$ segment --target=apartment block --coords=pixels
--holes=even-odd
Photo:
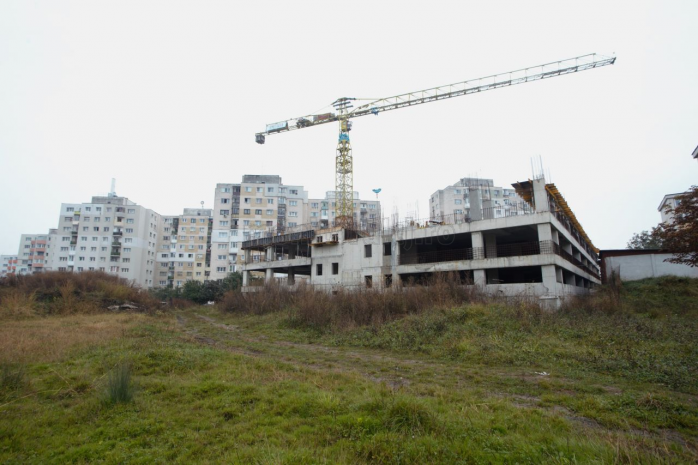
[[[152,210],[139,205],[126,198],[111,194],[107,196],[94,196],[89,203],[74,204],[70,203],[62,203],[57,229],[52,239],[51,264],[53,270],[78,272],[85,271],[103,271],[126,279],[144,288],[149,288],[155,285],[155,278],[154,274],[158,236],[163,223],[161,215]]]
[[[211,280],[224,279],[228,273],[238,271],[243,258],[239,248],[242,241],[268,234],[286,230],[307,222],[307,214],[308,194],[301,185],[284,185],[280,176],[272,175],[244,175],[241,183],[217,183],[214,200],[213,221],[211,244]],[[252,253],[251,260],[259,260],[259,254]]]
[[[480,185],[469,186],[469,210],[467,218],[460,214],[442,215],[438,221],[422,222],[411,220],[385,226],[374,231],[340,227],[314,228],[310,225],[291,232],[261,237],[243,242],[241,250],[247,258],[241,268],[243,275],[243,291],[253,291],[260,288],[251,285],[250,272],[263,273],[267,282],[283,274],[283,283],[290,287],[297,286],[297,277],[304,277],[307,284],[329,292],[341,288],[356,289],[389,287],[398,283],[408,286],[425,282],[437,273],[455,273],[464,285],[478,286],[484,293],[504,297],[537,297],[544,305],[557,306],[565,296],[587,293],[590,288],[600,283],[598,252],[555,185],[546,183],[542,175],[539,179],[511,184],[515,193],[528,207],[510,215],[495,216],[494,207],[483,207]],[[249,260],[251,253],[260,254],[260,261]],[[493,195],[488,200],[499,199]]]
[[[209,279],[211,258],[212,209],[199,208],[185,208],[180,216],[164,216],[159,229],[154,283],[155,287],[179,287],[191,280],[202,282]]]
[[[439,221],[451,215],[461,216],[466,219],[470,218],[471,208],[471,197],[477,195],[480,200],[477,204],[481,207],[486,218],[498,218],[520,214],[524,214],[529,207],[517,195],[515,189],[495,186],[492,179],[466,177],[453,184],[433,193],[430,198],[430,220]]]
[[[17,269],[18,259],[17,255],[0,255],[0,277],[5,277],[10,275],[14,275],[17,273]]]
[[[16,269],[16,273],[26,275],[40,273],[46,271],[50,271],[52,268],[50,260],[51,257],[50,252],[51,243],[54,238],[55,230],[50,230],[48,234],[22,234],[20,238],[20,242],[17,255]]]
[[[358,191],[353,192],[353,217],[355,227],[361,230],[377,230],[381,227],[382,221],[380,202],[377,200],[361,200]],[[314,228],[327,228],[334,224],[336,216],[336,191],[327,191],[324,199],[310,199],[308,202],[308,220],[304,222],[309,224]]]

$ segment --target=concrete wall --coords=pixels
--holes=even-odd
[[[698,278],[698,267],[692,268],[686,265],[673,264],[663,261],[673,255],[667,253],[649,254],[604,257],[606,277],[608,279],[613,271],[624,281],[633,281],[652,277],[667,276],[665,275]]]

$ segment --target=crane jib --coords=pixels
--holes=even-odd
[[[371,114],[376,115],[382,112],[485,91],[549,78],[614,64],[616,57],[604,58],[597,61],[596,56],[592,54],[561,61],[487,77],[434,88],[421,91],[408,93],[377,100],[353,109],[346,113],[345,118],[349,119]],[[329,123],[337,120],[337,115],[330,113],[305,116],[267,125],[264,132],[256,133],[256,142],[264,144],[264,136]],[[348,110],[350,98],[338,99],[335,103]],[[527,74],[532,70],[538,71],[533,74]],[[546,70],[553,66],[557,69]],[[492,80],[495,82],[482,82]],[[496,80],[501,77],[506,79]]]

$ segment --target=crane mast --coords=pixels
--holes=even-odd
[[[461,82],[379,99],[361,99],[345,97],[337,99],[332,105],[337,112],[303,116],[267,125],[265,131],[256,134],[256,142],[263,145],[268,135],[316,126],[339,121],[339,135],[336,153],[336,172],[335,177],[336,215],[335,225],[347,228],[353,227],[353,158],[349,134],[352,124],[351,119],[359,117],[431,102],[544,79],[615,64],[616,58],[589,54],[536,66]],[[368,102],[354,108],[352,101],[363,100]]]

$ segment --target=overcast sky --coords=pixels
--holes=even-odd
[[[108,192],[112,176],[117,179],[117,193],[162,214],[179,214],[183,207],[212,206],[216,182],[240,182],[242,174],[279,174],[285,183],[304,185],[312,198],[333,189],[337,127],[333,124],[268,137],[266,145],[256,145],[253,136],[269,123],[314,112],[340,97],[384,97],[596,52],[618,57],[614,66],[356,119],[352,133],[355,190],[368,199],[379,186],[384,210],[428,217],[428,199],[433,192],[469,175],[491,178],[501,187],[531,177],[531,159],[539,157],[596,246],[622,249],[632,234],[656,225],[660,218],[657,207],[664,194],[684,191],[698,180],[698,163],[690,157],[698,141],[698,1],[625,2],[313,1],[193,1],[1,1],[0,5],[0,207],[4,219],[0,234],[0,254],[16,254],[21,233],[44,233],[58,223],[60,202],[81,203]]]

